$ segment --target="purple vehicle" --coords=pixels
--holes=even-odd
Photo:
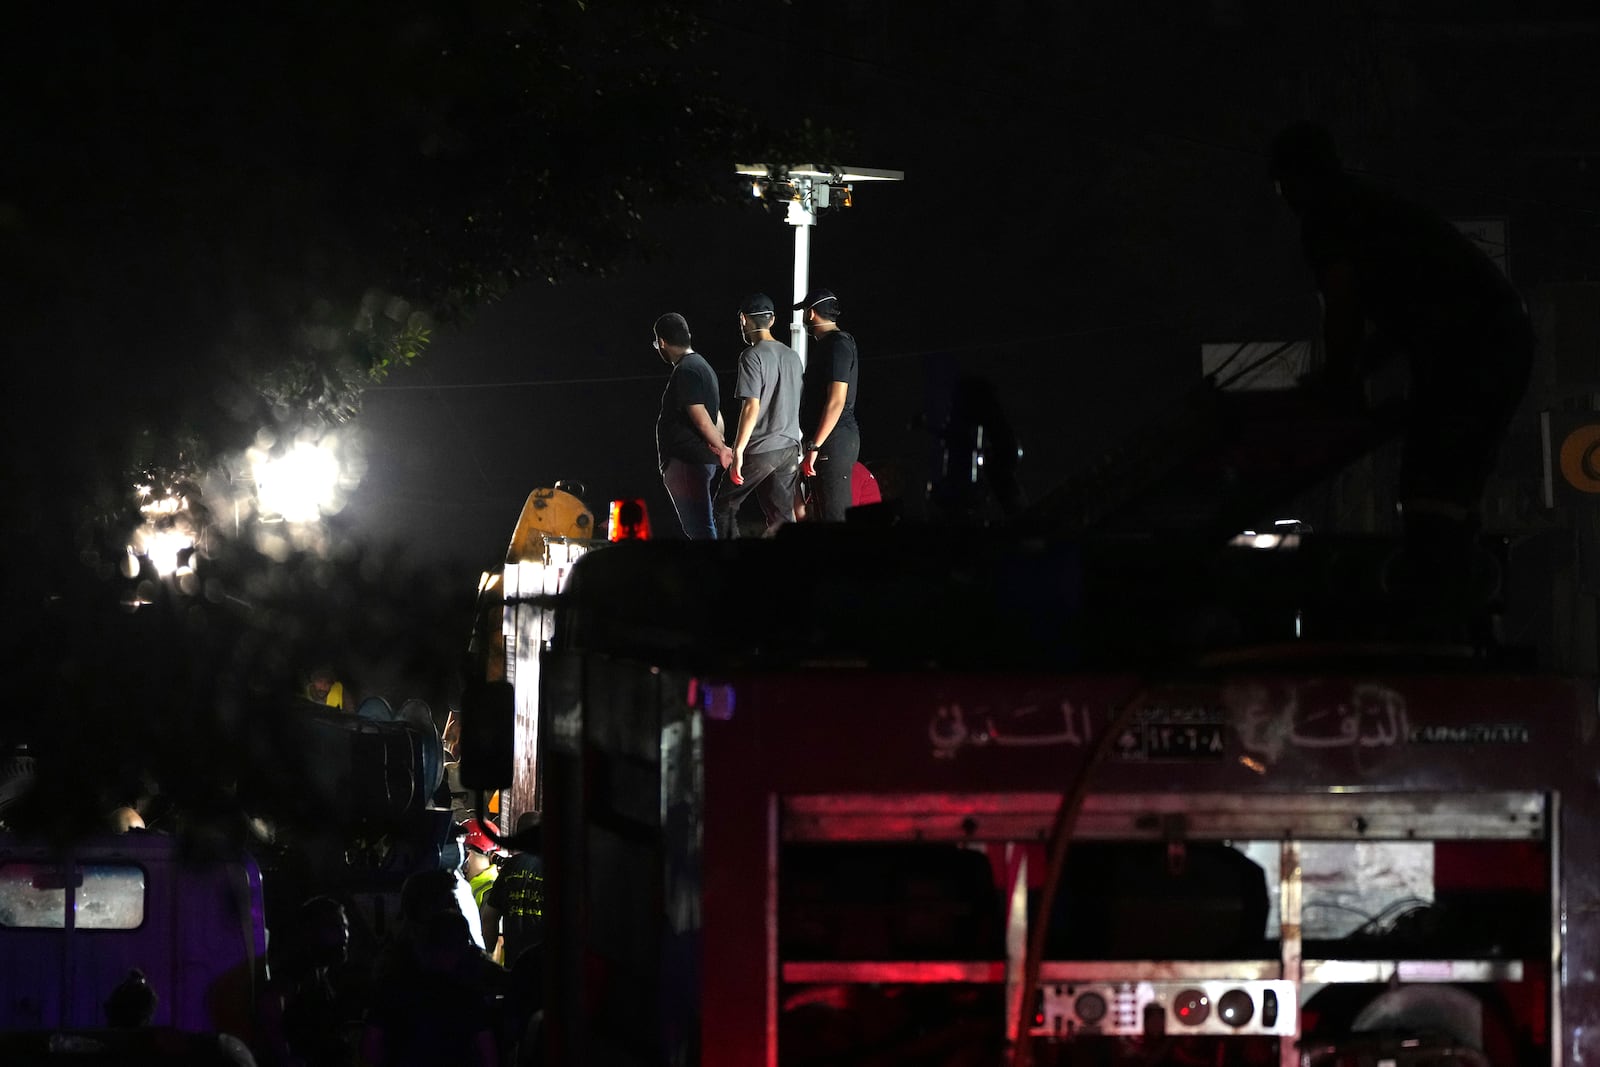
[[[197,857],[176,838],[138,831],[83,840],[65,847],[0,835],[0,1032],[88,1031],[107,1026],[105,1005],[113,990],[137,968],[158,998],[150,1026],[187,1032],[230,1034],[248,1044],[266,944],[261,873],[254,860],[242,853]]]

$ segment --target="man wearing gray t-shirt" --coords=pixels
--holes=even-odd
[[[793,522],[801,436],[799,416],[803,371],[800,357],[793,349],[773,339],[774,304],[768,296],[758,292],[744,299],[739,316],[741,336],[747,346],[739,358],[735,389],[740,406],[731,468],[716,497],[715,518],[719,538],[730,539],[738,536],[737,513],[744,500],[754,493],[763,510],[768,535],[785,522]]]

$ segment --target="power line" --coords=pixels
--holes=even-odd
[[[992,340],[953,347],[928,348],[860,357],[864,363],[880,363],[933,356],[955,356],[979,352],[992,354],[1008,350],[1059,344],[1063,341],[1111,333],[1142,331],[1174,332],[1192,329],[1198,324],[1192,317],[1107,324],[1006,339]],[[463,383],[443,385],[371,385],[363,392],[453,390],[515,389],[622,384],[640,382],[665,382],[665,377],[658,374],[625,376]],[[1297,296],[1273,304],[1298,303],[1303,297]],[[733,371],[721,371],[718,377],[731,377]]]
[[[478,451],[471,444],[471,438],[455,411],[447,404],[443,395],[434,387],[433,395],[452,423],[454,423],[460,440],[467,443],[468,453],[485,487],[492,485]],[[425,376],[432,377],[426,367],[421,371]]]
[[[661,375],[637,375],[630,376],[535,380],[499,382],[408,385],[375,385],[367,387],[363,392],[461,390],[484,389],[505,389],[623,383],[645,381],[666,381]]]

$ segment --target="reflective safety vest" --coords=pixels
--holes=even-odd
[[[498,867],[490,866],[468,881],[475,901],[481,909],[489,891],[492,887],[498,874]]]

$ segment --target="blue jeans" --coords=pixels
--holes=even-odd
[[[688,539],[715,539],[717,535],[715,519],[712,508],[713,486],[720,468],[717,463],[700,464],[670,458],[662,475],[663,483],[672,501],[684,534]]]

